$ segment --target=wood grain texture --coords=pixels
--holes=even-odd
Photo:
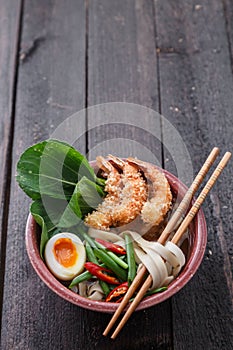
[[[0,0],[0,114],[1,121],[0,168],[0,218],[4,223],[2,231],[7,228],[1,245],[5,248],[5,238],[7,233],[1,346],[3,350],[103,349],[201,349],[233,349],[232,326],[232,269],[233,265],[232,208],[233,167],[231,163],[224,171],[204,207],[208,228],[208,243],[205,257],[197,273],[185,288],[170,300],[153,308],[134,313],[115,342],[101,336],[111,316],[81,309],[63,300],[50,291],[37,276],[30,264],[25,250],[24,233],[29,201],[18,187],[14,180],[16,163],[21,152],[30,145],[48,137],[60,126],[56,135],[73,142],[78,149],[93,159],[99,153],[106,154],[110,151],[120,156],[137,155],[155,159],[158,164],[165,163],[166,168],[176,173],[180,165],[186,164],[179,154],[175,160],[171,157],[176,138],[170,134],[165,123],[147,110],[134,120],[134,105],[127,105],[125,110],[113,108],[113,114],[108,116],[109,108],[92,108],[71,120],[66,118],[83,107],[102,103],[122,101],[146,106],[162,112],[178,131],[191,156],[192,162],[188,161],[196,174],[213,145],[232,152],[232,93],[233,87],[232,70],[233,10],[230,0],[176,1],[106,0],[74,1],[54,0],[48,1],[24,0],[22,36],[19,57],[19,67],[16,66],[21,1]],[[3,204],[4,191],[8,195],[6,161],[10,160],[7,167],[11,167],[11,121],[14,121],[14,141],[12,155],[13,159],[9,218],[2,215],[8,211],[7,200]],[[162,135],[164,143],[163,150],[158,139]],[[191,179],[188,173],[183,175],[189,183]]]
[[[194,172],[196,173],[210,150],[217,145],[223,151],[232,150],[232,94],[233,84],[229,48],[226,32],[224,13],[222,3],[218,1],[203,1],[197,4],[192,1],[163,2],[155,1],[160,74],[161,100],[162,112],[173,124],[180,133],[188,149],[193,161]],[[229,349],[233,347],[232,324],[232,224],[231,218],[232,214],[232,174],[233,168],[231,162],[224,171],[204,206],[208,229],[208,242],[205,257],[200,268],[193,279],[178,295],[173,298],[173,315],[174,349]],[[174,170],[169,152],[165,150],[165,164],[167,169]],[[169,143],[168,134],[163,130],[164,140]]]
[[[232,73],[233,71],[233,24],[232,20],[233,14],[233,5],[231,1],[229,0],[222,0],[224,14],[225,20],[226,32],[229,50],[230,57],[231,63]]]
[[[103,0],[89,2],[88,55],[88,106],[109,102],[127,102],[146,106],[158,110],[158,104],[157,67],[154,34],[153,8],[151,2],[133,1],[112,1]],[[101,130],[97,129],[90,132],[88,148],[90,152],[90,157],[94,158],[101,150],[106,154],[111,151],[120,156],[137,155],[143,146],[148,149],[155,155],[159,163],[161,163],[161,146],[159,141],[144,132],[143,127],[147,126],[151,132],[158,133],[160,138],[160,119],[150,117],[147,111],[140,116],[134,117],[136,106],[132,107],[133,111],[127,118],[127,110],[130,106],[126,106],[125,111],[119,109],[112,118],[108,112],[102,110],[90,114],[88,120],[90,129],[101,123],[107,123]],[[111,125],[115,122],[121,123],[123,119],[123,124],[130,123],[133,127]],[[121,138],[120,142],[115,138]],[[141,130],[136,129],[137,125]],[[149,161],[150,154],[147,158]]]
[[[83,1],[56,1],[25,1],[23,16],[23,25],[17,93],[11,192],[9,219],[6,253],[6,269],[4,287],[4,302],[2,324],[2,338],[1,349],[28,349],[32,350],[51,349],[85,348],[84,343],[84,332],[82,320],[84,311],[66,302],[51,292],[37,276],[30,264],[25,247],[24,235],[29,203],[25,195],[19,188],[14,179],[16,163],[20,154],[25,148],[34,143],[49,137],[56,127],[75,111],[85,107],[85,9]],[[79,143],[79,150],[85,153],[85,140]],[[64,135],[71,130],[63,128]],[[10,40],[14,39],[13,32]]]
[[[153,9],[151,1],[116,1],[103,0],[99,1],[90,1],[88,15],[89,19],[88,34],[88,107],[99,103],[116,102],[128,102],[142,105],[158,110],[159,103],[158,94],[156,53],[155,49]],[[153,134],[160,131],[160,118],[153,118],[148,111],[138,116],[137,107],[133,106],[111,106],[107,105],[88,110],[88,147],[90,160],[99,154],[106,155],[110,152],[119,156],[137,155],[143,157],[150,157],[143,148],[149,149],[161,165],[161,145]],[[92,325],[97,330],[92,335],[86,348],[111,349],[168,349],[172,349],[171,328],[171,316],[170,303],[166,302],[158,306],[141,312],[136,312],[128,322],[117,339],[113,341],[108,338],[103,339],[101,335],[110,320],[109,316],[98,314],[93,317],[91,326],[87,320],[85,326],[88,331]],[[150,131],[149,133],[145,131],[146,126]],[[99,126],[102,122],[106,125]]]
[[[9,203],[11,160],[12,135],[14,120],[14,110],[15,88],[17,72],[17,49],[20,29],[21,9],[21,1],[0,1],[0,83],[0,116],[1,120],[0,127],[0,188],[0,220],[1,224],[0,239],[0,318],[1,316],[3,286],[5,258],[6,232],[8,209]],[[11,42],[7,39],[11,37]]]

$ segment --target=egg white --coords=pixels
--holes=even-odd
[[[86,253],[85,248],[81,240],[76,235],[72,233],[65,232],[57,234],[50,238],[46,245],[44,254],[46,263],[51,272],[60,280],[70,280],[72,279],[83,271],[86,260]],[[54,254],[54,245],[56,241],[61,238],[69,238],[72,242],[76,249],[78,256],[76,262],[73,266],[69,267],[65,267],[58,262]]]

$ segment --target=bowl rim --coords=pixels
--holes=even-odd
[[[34,269],[42,281],[54,292],[62,298],[78,306],[94,311],[106,313],[114,313],[120,304],[114,303],[107,303],[103,301],[93,301],[83,297],[69,289],[56,279],[49,270],[44,262],[41,258],[37,244],[36,234],[37,224],[30,212],[27,219],[25,234],[26,249],[30,261]],[[137,311],[151,307],[166,300],[175,294],[186,285],[196,272],[201,263],[205,252],[207,241],[207,229],[204,214],[202,209],[200,209],[196,216],[195,220],[197,225],[197,232],[193,245],[197,248],[191,252],[189,259],[184,268],[177,278],[172,282],[167,290],[161,293],[155,294],[142,300],[136,309]],[[182,197],[187,190],[187,188],[177,177],[166,170],[161,169],[166,176],[172,189],[175,184],[179,186],[179,190],[182,195]],[[89,163],[94,164],[94,161]]]

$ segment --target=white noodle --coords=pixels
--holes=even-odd
[[[177,276],[183,266],[184,266],[185,262],[185,256],[181,249],[175,244],[171,242],[167,242],[165,246],[170,252],[176,256],[179,261],[179,265],[173,269],[173,273],[174,277]]]
[[[87,291],[88,299],[95,300],[99,300],[97,301],[103,300],[104,294],[99,282],[100,281],[95,281],[90,285],[88,286]]]
[[[136,232],[131,231],[127,231],[123,232],[119,235],[108,231],[103,231],[91,228],[89,228],[89,235],[93,238],[97,238],[107,240],[125,247],[124,235],[128,234],[132,236],[136,262],[145,265],[145,266],[152,277],[152,284],[150,290],[158,288],[162,286],[167,286],[178,274],[185,263],[185,257],[182,251],[178,246],[171,242],[167,242],[165,246],[157,242],[147,241],[141,237],[141,235]],[[99,289],[97,293],[100,293]],[[100,297],[99,295],[96,297]]]
[[[99,292],[100,291],[95,291],[95,292],[91,294],[92,295],[87,298],[91,300],[99,301],[103,300],[103,293]]]
[[[153,259],[141,249],[137,248],[135,250],[135,254],[137,255],[140,260],[145,266],[151,275],[153,280],[152,285],[150,289],[153,289],[160,285],[161,282],[159,272],[156,264],[155,264]]]
[[[168,285],[174,278],[178,274],[185,263],[185,257],[181,249],[173,243],[169,241],[164,247],[161,243],[155,242],[147,241],[140,236],[137,232],[129,231],[120,234],[122,235],[126,233],[131,235],[134,240],[134,247],[136,256],[146,267],[152,277],[152,285],[149,289],[153,289]]]
[[[82,281],[84,282],[80,282],[78,286],[79,290],[79,292],[80,296],[85,297],[87,297],[87,281]]]
[[[118,235],[114,233],[107,231],[98,230],[93,228],[89,228],[88,233],[92,238],[97,238],[110,241],[114,243],[119,242],[117,243],[122,242],[124,243],[124,239]]]
[[[163,282],[163,286],[168,286],[171,282],[172,281],[174,280],[174,276],[172,275],[173,276],[168,276]]]
[[[147,241],[140,236],[137,232],[129,231],[123,232],[125,233],[129,233],[139,246],[145,250],[144,248],[148,248],[153,250],[158,254],[165,260],[169,262],[174,268],[178,266],[179,266],[179,261],[176,256],[176,255],[173,254],[161,244],[157,242],[149,241]]]

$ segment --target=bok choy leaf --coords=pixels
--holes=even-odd
[[[50,140],[44,141],[30,147],[21,155],[17,165],[17,174],[16,178],[20,186],[26,194],[34,200],[30,207],[30,211],[36,221],[42,228],[40,247],[40,253],[42,257],[45,245],[50,237],[57,233],[68,229],[76,234],[77,228],[81,223],[86,214],[90,213],[98,206],[105,194],[104,190],[105,180],[97,177],[88,162],[86,158],[71,146],[66,143],[56,140]]]

